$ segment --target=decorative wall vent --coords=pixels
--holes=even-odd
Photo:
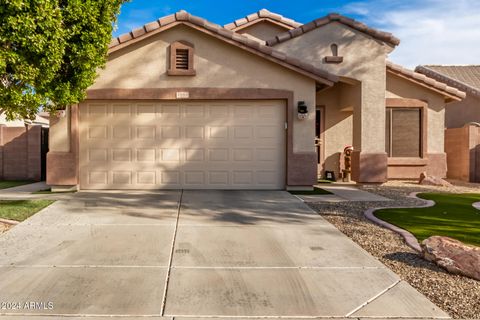
[[[194,67],[194,45],[185,41],[176,41],[170,45],[170,66],[167,72],[168,75],[175,76],[192,76],[196,74]]]
[[[326,56],[324,60],[325,60],[325,63],[339,63],[343,62],[343,56],[339,56],[338,51],[338,45],[334,43],[333,45],[332,43],[330,47],[332,55],[330,56]]]

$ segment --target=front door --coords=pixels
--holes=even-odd
[[[315,133],[315,145],[317,156],[317,163],[318,167],[317,172],[318,178],[321,179],[323,175],[324,171],[324,112],[324,106],[316,106],[315,128],[316,132]]]

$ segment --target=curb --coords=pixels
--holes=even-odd
[[[417,208],[426,208],[434,206],[435,202],[431,200],[427,200],[416,197],[420,192],[415,192],[408,195],[409,198],[413,198],[424,201],[424,205],[413,207],[387,207],[371,208],[364,212],[364,216],[369,220],[373,222],[378,225],[395,232],[401,235],[405,240],[408,246],[409,246],[418,252],[422,252],[421,246],[415,236],[408,231],[391,224],[374,216],[374,212],[379,210],[386,209],[394,209]]]
[[[20,223],[19,221],[10,220],[6,219],[0,218],[0,223],[3,223],[9,225],[16,225]]]

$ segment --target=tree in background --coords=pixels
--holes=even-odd
[[[8,119],[33,119],[40,108],[52,112],[83,100],[86,94],[86,89],[94,83],[97,70],[105,65],[111,35],[121,6],[126,0],[3,0],[0,4],[0,107],[5,113]]]

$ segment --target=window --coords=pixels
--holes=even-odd
[[[422,121],[422,108],[402,108],[388,107],[386,110],[386,151],[389,157],[422,157],[422,138],[423,134]]]
[[[196,74],[194,67],[194,49],[193,45],[185,41],[178,41],[170,44],[170,66],[168,70],[168,75],[177,76],[192,76]]]

